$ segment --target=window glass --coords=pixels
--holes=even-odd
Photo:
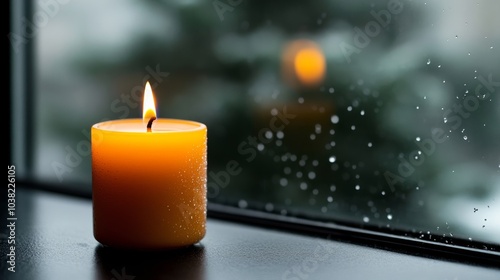
[[[241,0],[141,1],[35,1],[35,14],[27,21],[35,30],[36,75],[34,161],[36,179],[62,186],[82,185],[91,191],[90,126],[105,119],[138,118],[142,115],[142,94],[146,80],[150,81],[156,96],[158,117],[189,119],[205,123],[208,128],[208,196],[210,201],[245,208],[329,222],[337,222],[386,230],[402,230],[424,239],[450,243],[455,238],[498,245],[500,233],[498,214],[500,210],[500,99],[500,34],[499,1],[408,1],[404,0],[356,1],[245,1]]]

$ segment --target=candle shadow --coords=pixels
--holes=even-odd
[[[202,244],[197,244],[186,248],[164,251],[139,251],[115,249],[101,245],[96,246],[94,253],[95,261],[95,280],[113,280],[152,279],[205,279],[205,250]]]

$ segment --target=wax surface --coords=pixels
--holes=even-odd
[[[102,244],[115,247],[145,249],[157,249],[182,247],[199,242],[205,236],[206,206],[207,129],[205,125],[197,122],[171,119],[158,119],[153,124],[151,132],[147,132],[146,125],[142,119],[128,119],[99,123],[92,126],[92,181],[94,236]]]

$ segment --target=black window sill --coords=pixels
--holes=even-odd
[[[200,243],[187,249],[158,253],[142,253],[120,252],[104,248],[95,241],[92,234],[92,207],[89,199],[18,187],[17,194],[15,272],[10,272],[5,258],[9,249],[8,236],[4,226],[2,237],[2,279],[154,279],[496,279],[500,279],[500,263],[497,256],[492,256],[491,262],[470,262],[465,258],[458,260],[427,257],[424,248],[421,255],[388,247],[342,241],[337,238],[327,238],[323,235],[301,234],[272,227],[269,221],[258,226],[246,224],[244,216],[237,224],[237,215],[225,215],[215,210],[207,223],[207,235]]]

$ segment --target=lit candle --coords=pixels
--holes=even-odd
[[[94,236],[101,244],[114,247],[137,249],[160,249],[184,247],[198,242],[205,236],[206,212],[206,203],[207,129],[204,124],[186,120],[157,118],[151,86],[147,83],[145,89],[143,119],[129,119],[101,122],[92,126],[92,189]]]

